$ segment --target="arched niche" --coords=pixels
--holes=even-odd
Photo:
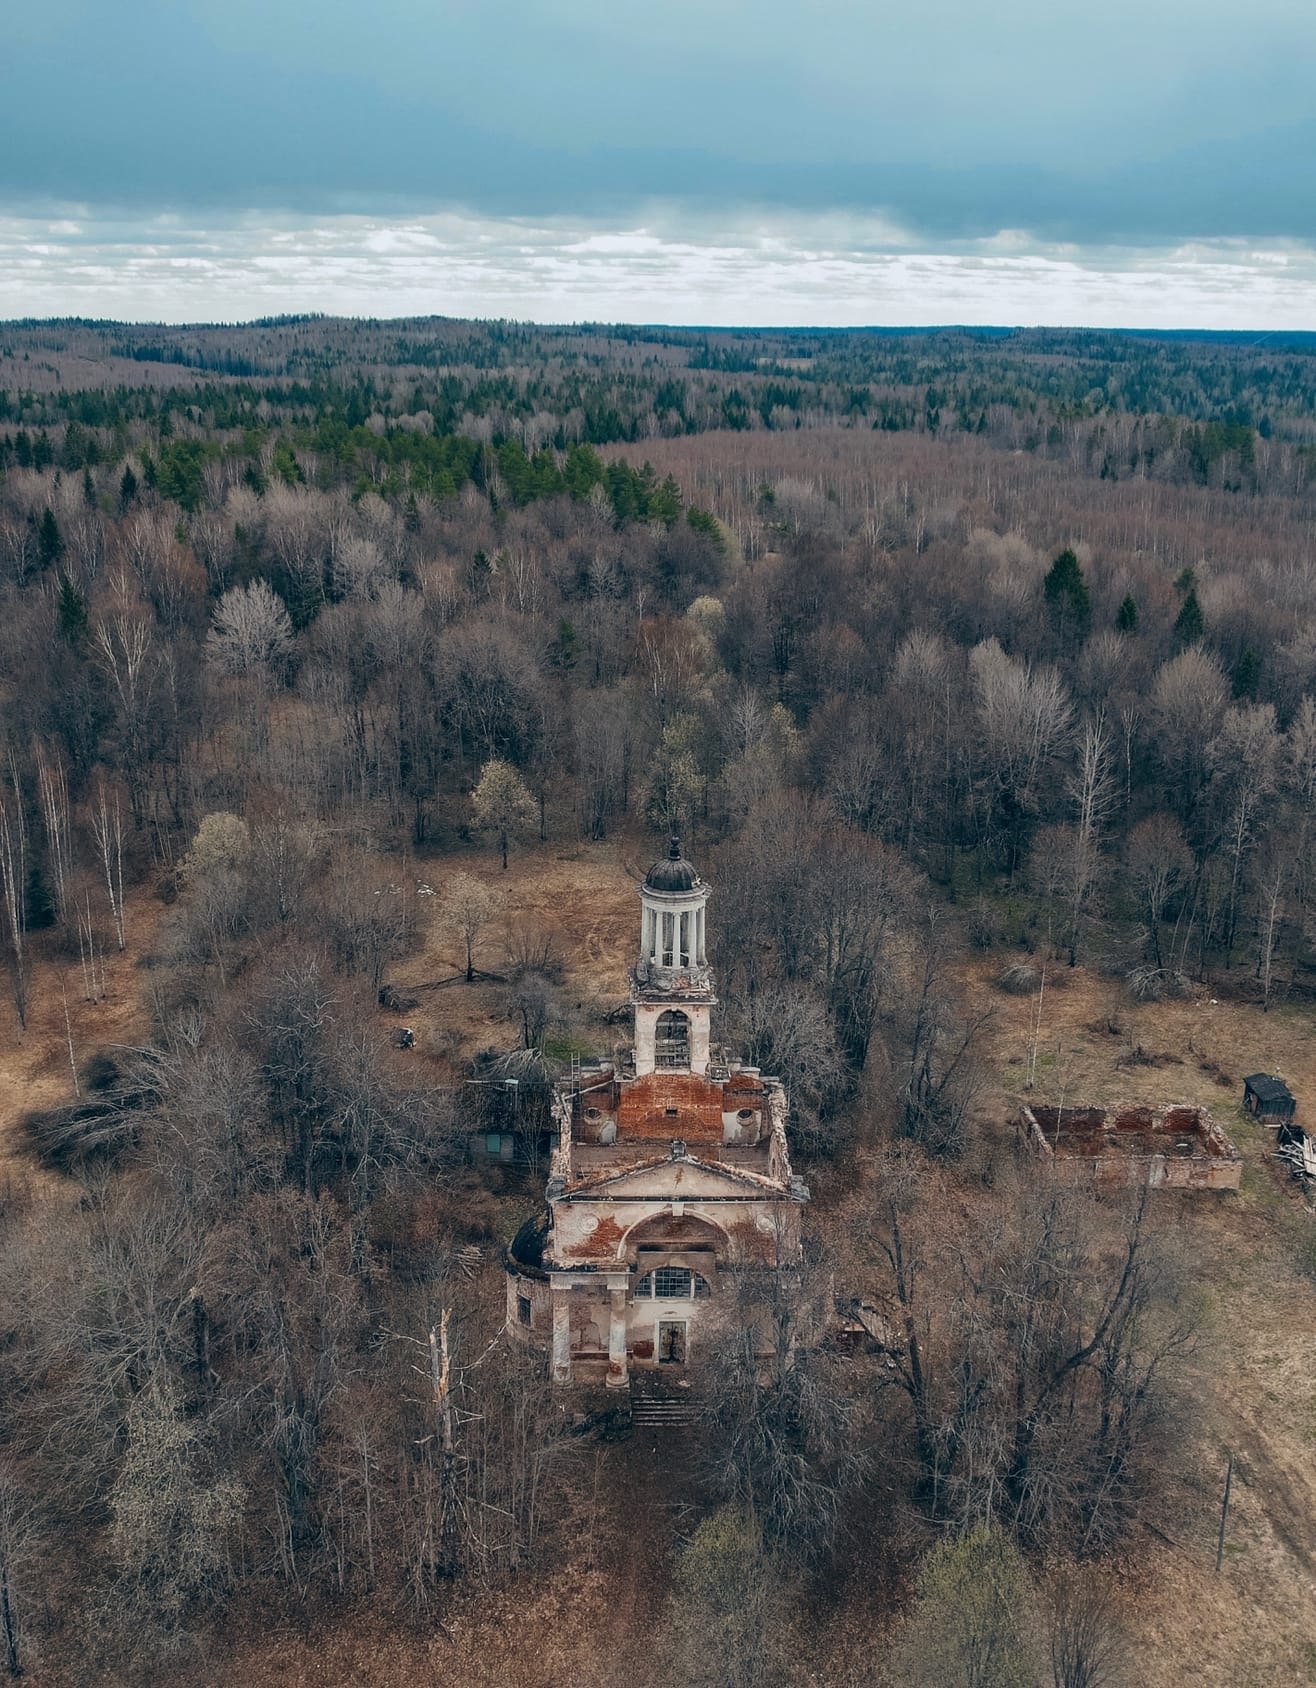
[[[656,1070],[688,1070],[690,1066],[691,1026],[690,1016],[680,1010],[672,1009],[659,1014],[656,1026],[654,1059]]]
[[[725,1260],[730,1252],[730,1241],[726,1232],[711,1222],[691,1214],[675,1215],[669,1213],[654,1215],[639,1222],[626,1233],[622,1241],[621,1252],[626,1259],[635,1262],[640,1250],[661,1250],[678,1255],[711,1251],[718,1262]]]

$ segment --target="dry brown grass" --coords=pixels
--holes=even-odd
[[[520,1030],[507,1015],[504,987],[481,981],[465,984],[463,942],[446,915],[443,895],[446,879],[455,871],[480,879],[499,895],[501,908],[475,948],[476,969],[502,973],[507,946],[521,933],[550,934],[566,968],[560,993],[569,1035],[604,1053],[624,1034],[606,1023],[605,1015],[626,1000],[639,930],[637,882],[650,863],[647,847],[610,840],[598,844],[544,845],[514,853],[505,874],[494,851],[419,867],[418,880],[432,887],[435,896],[417,899],[424,927],[417,951],[389,971],[389,982],[418,996],[418,1006],[388,1020],[413,1026],[422,1058],[447,1045],[466,1058],[485,1046],[516,1043]],[[441,988],[416,989],[447,980]]]
[[[127,947],[121,954],[111,945],[105,952],[106,995],[98,1002],[85,1001],[78,959],[61,958],[48,934],[40,934],[30,945],[28,1025],[21,1029],[8,990],[0,1008],[0,1172],[21,1175],[36,1187],[53,1192],[64,1188],[63,1180],[44,1174],[30,1157],[19,1124],[26,1112],[58,1105],[73,1098],[73,1082],[67,1041],[70,1029],[77,1064],[110,1045],[138,1045],[150,1032],[144,963],[151,954],[164,908],[152,894],[142,892],[130,898],[126,910]],[[65,1021],[65,999],[68,1007],[68,1028]]]
[[[1251,1005],[1201,994],[1185,1000],[1135,1004],[1120,982],[1054,963],[1047,970],[1043,995],[1034,1096],[1047,1103],[1181,1100],[1212,1108],[1227,1125],[1241,1094],[1243,1075],[1258,1070],[1282,1071],[1310,1117],[1316,1115],[1316,1016],[1309,1006],[1279,1005],[1266,1014]],[[1038,1011],[1037,993],[1017,998],[993,987],[999,962],[973,960],[962,969],[963,989],[974,1004],[993,1008],[985,1047],[998,1078],[994,1104],[1012,1106],[1024,1098],[1028,1063]],[[1172,1057],[1156,1066],[1130,1062],[1127,1057],[1140,1048],[1148,1057]],[[1224,1074],[1232,1081],[1224,1087],[1216,1074]]]
[[[1298,1247],[1316,1222],[1273,1158],[1273,1135],[1251,1122],[1240,1108],[1244,1073],[1278,1069],[1294,1089],[1301,1119],[1316,1121],[1316,1012],[1300,1005],[1261,1010],[1204,993],[1185,1000],[1135,1005],[1119,983],[1060,966],[1049,968],[1042,1002],[1034,1096],[1049,1103],[1186,1102],[1207,1106],[1245,1154],[1244,1181],[1239,1194],[1169,1193],[1159,1199],[1162,1221],[1180,1228],[1197,1263],[1209,1310],[1208,1345],[1198,1429],[1182,1456],[1186,1476],[1168,1513],[1132,1547],[1120,1579],[1130,1623],[1131,1679],[1146,1688],[1171,1688],[1189,1678],[1208,1688],[1265,1688],[1316,1682],[1316,1635],[1311,1616],[1316,1595],[1316,1285],[1298,1268]],[[966,998],[995,1010],[984,1043],[994,1082],[982,1101],[985,1123],[998,1132],[1024,1099],[1028,1060],[1038,1014],[1038,998],[1013,998],[992,987],[997,963],[973,961],[962,972]],[[1226,1457],[1232,1449],[1236,1462],[1226,1560],[1219,1578],[1212,1570]],[[1151,1057],[1173,1057],[1151,1065],[1127,1060],[1136,1049]]]

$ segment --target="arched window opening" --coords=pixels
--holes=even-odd
[[[683,1267],[666,1266],[656,1268],[638,1281],[633,1292],[633,1299],[686,1299],[707,1297],[712,1293],[707,1280],[700,1274]]]
[[[687,1015],[677,1010],[668,1010],[659,1016],[656,1027],[655,1048],[655,1064],[658,1068],[679,1069],[689,1067],[690,1041],[690,1021]]]

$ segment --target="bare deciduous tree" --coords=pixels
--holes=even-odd
[[[481,935],[488,927],[499,907],[499,900],[491,889],[482,882],[467,874],[453,874],[448,878],[445,890],[445,907],[464,947],[466,980],[469,984],[475,978],[474,955],[475,947]]]
[[[256,673],[272,678],[277,677],[291,649],[293,638],[292,622],[284,603],[264,580],[256,580],[225,592],[217,604],[207,646],[209,657],[223,672],[236,675]]]
[[[114,791],[112,798],[107,794],[105,783],[102,778],[98,783],[95,805],[92,812],[91,823],[107,891],[107,895],[119,950],[126,948],[126,916],[123,881],[123,828],[118,792]]]
[[[27,915],[26,903],[28,876],[26,827],[16,761],[11,752],[9,759],[10,794],[0,793],[0,892],[4,900],[13,996],[20,1027],[26,1028],[28,1004],[27,957],[26,953]]]
[[[1137,896],[1147,944],[1159,971],[1167,964],[1162,949],[1162,924],[1173,898],[1189,881],[1193,867],[1193,858],[1177,822],[1168,814],[1156,814],[1138,823],[1130,833],[1126,853],[1127,871]]]
[[[716,1365],[705,1368],[706,1470],[715,1490],[754,1519],[767,1540],[804,1564],[819,1564],[835,1551],[845,1500],[865,1469],[857,1434],[855,1405],[815,1340],[831,1281],[818,1269],[744,1260],[723,1273],[722,1300],[715,1322],[718,1332]]]
[[[495,838],[501,853],[503,870],[507,869],[509,842],[512,838],[525,835],[534,827],[537,813],[533,799],[517,771],[507,762],[495,759],[485,764],[478,784],[471,797],[477,824]]]

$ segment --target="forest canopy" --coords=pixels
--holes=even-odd
[[[1018,1681],[1097,1607],[1048,1606],[1052,1562],[1125,1550],[1176,1468],[1198,1336],[1196,1280],[1150,1208],[1018,1181],[982,1112],[985,1012],[962,988],[965,967],[985,967],[1001,999],[1085,972],[1120,1005],[1230,999],[1266,1015],[1309,1004],[1316,961],[1316,339],[1033,331],[750,332],[291,317],[237,327],[38,322],[0,324],[0,930],[14,1046],[44,1026],[72,1093],[26,1113],[28,1151],[61,1194],[25,1185],[0,1199],[0,1569],[11,1658],[181,1659],[222,1613],[374,1600],[413,1623],[541,1569],[591,1529],[585,1445],[536,1370],[499,1345],[502,1244],[540,1203],[547,1100],[555,1075],[614,1032],[617,1006],[580,987],[549,913],[492,942],[524,864],[607,845],[631,868],[678,831],[713,884],[720,1037],[788,1086],[793,1150],[820,1190],[817,1284],[849,1272],[900,1330],[871,1372],[846,1371],[824,1345],[765,1381],[751,1352],[709,1404],[711,1513],[693,1529],[671,1583],[725,1616],[755,1589],[755,1669],[786,1680],[791,1579],[868,1576],[852,1520],[898,1518],[880,1586],[914,1588],[910,1635],[1000,1648]],[[429,1001],[486,990],[482,1046],[453,1024],[400,1064],[401,969],[444,921],[454,964]],[[142,1011],[130,1045],[75,1049],[81,1006],[101,1004],[117,957],[132,965]],[[427,1340],[440,1326],[455,1355],[455,1394],[438,1395]],[[667,1645],[693,1681],[709,1666],[678,1612]],[[776,1283],[773,1316],[794,1333],[804,1290]],[[939,1602],[972,1583],[962,1628],[945,1633]],[[463,1454],[448,1458],[441,1401],[459,1415]],[[1010,1638],[1000,1611],[1018,1596],[1030,1625]]]

